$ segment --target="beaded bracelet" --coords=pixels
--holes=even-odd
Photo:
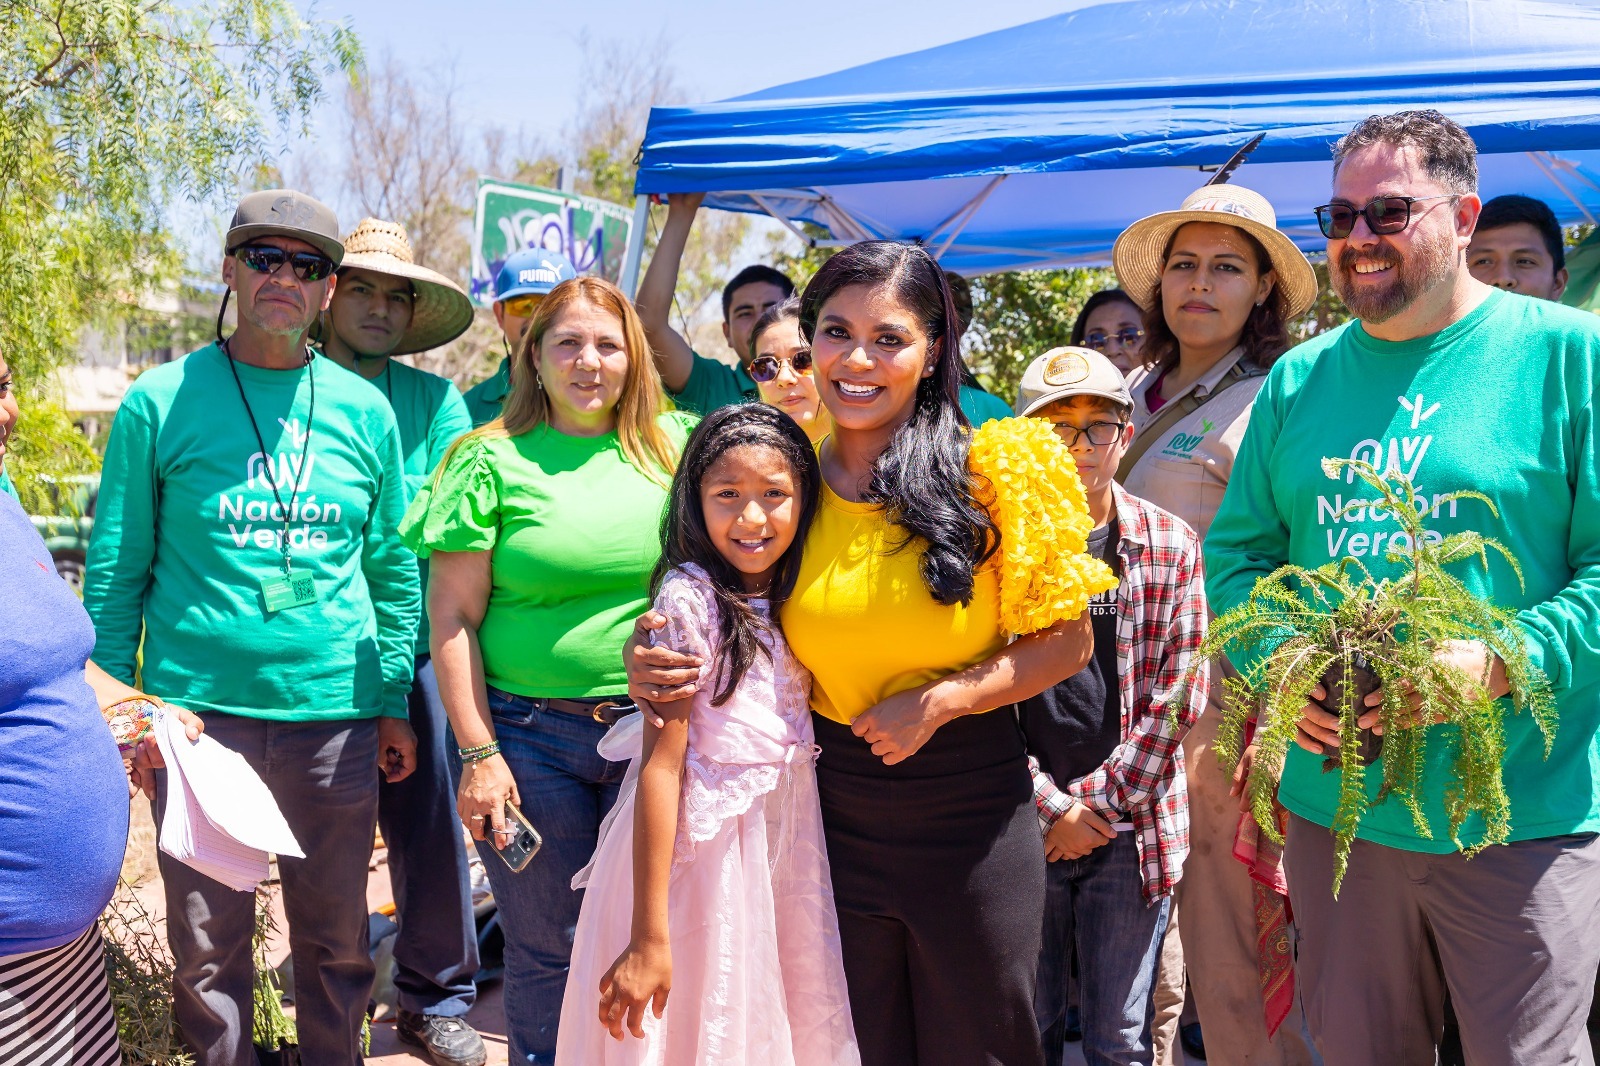
[[[497,740],[485,744],[471,747],[458,749],[458,754],[464,765],[484,760],[500,752],[500,746]]]

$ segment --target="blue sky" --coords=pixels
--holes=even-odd
[[[665,41],[671,64],[692,103],[720,99],[995,30],[1085,5],[1085,0],[805,0],[778,3],[754,0],[581,0],[559,4],[541,0],[316,0],[316,16],[350,20],[373,59],[387,52],[418,67],[455,68],[463,111],[476,122],[514,128],[554,141],[575,109],[583,72],[577,41],[584,30],[594,37]]]

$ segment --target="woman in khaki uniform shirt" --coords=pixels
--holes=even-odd
[[[1275,226],[1275,212],[1263,196],[1225,183],[1203,187],[1185,199],[1181,208],[1134,222],[1117,240],[1113,258],[1121,285],[1145,310],[1144,366],[1130,374],[1137,431],[1119,476],[1127,490],[1179,516],[1203,538],[1222,500],[1254,401],[1268,367],[1288,346],[1285,324],[1308,309],[1316,295],[1316,279],[1305,256]],[[1297,1005],[1272,1038],[1267,1035],[1257,963],[1255,904],[1249,870],[1231,856],[1241,813],[1212,751],[1220,715],[1217,685],[1209,708],[1185,740],[1192,845],[1166,942],[1157,994],[1157,1063],[1168,1062],[1186,964],[1210,1061],[1300,1066],[1312,1062]]]

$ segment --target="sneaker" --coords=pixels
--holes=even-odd
[[[429,1015],[400,1011],[396,1023],[396,1035],[404,1042],[421,1047],[436,1066],[484,1066],[487,1059],[486,1048],[479,1034],[461,1018],[437,1015]]]

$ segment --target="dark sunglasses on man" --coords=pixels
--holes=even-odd
[[[1457,198],[1459,194],[1438,194],[1424,197],[1394,196],[1376,197],[1360,208],[1348,203],[1335,202],[1317,207],[1315,211],[1319,226],[1324,236],[1330,239],[1340,240],[1348,238],[1353,231],[1358,217],[1365,217],[1370,231],[1375,235],[1389,235],[1404,231],[1410,224],[1413,204],[1432,200]]]
[[[333,260],[324,255],[314,252],[290,252],[272,245],[248,244],[236,247],[230,253],[252,271],[269,275],[277,273],[286,263],[290,264],[296,277],[303,281],[314,282],[327,278],[336,269]]]
[[[813,363],[811,351],[801,351],[791,359],[780,360],[770,356],[761,356],[753,359],[748,368],[748,372],[751,378],[758,383],[767,383],[773,381],[779,374],[782,363],[788,363],[796,374],[810,373]]]
[[[1084,338],[1084,345],[1103,354],[1113,339],[1124,349],[1132,348],[1140,344],[1145,336],[1144,329],[1128,328],[1109,333],[1098,330],[1087,333]]]

